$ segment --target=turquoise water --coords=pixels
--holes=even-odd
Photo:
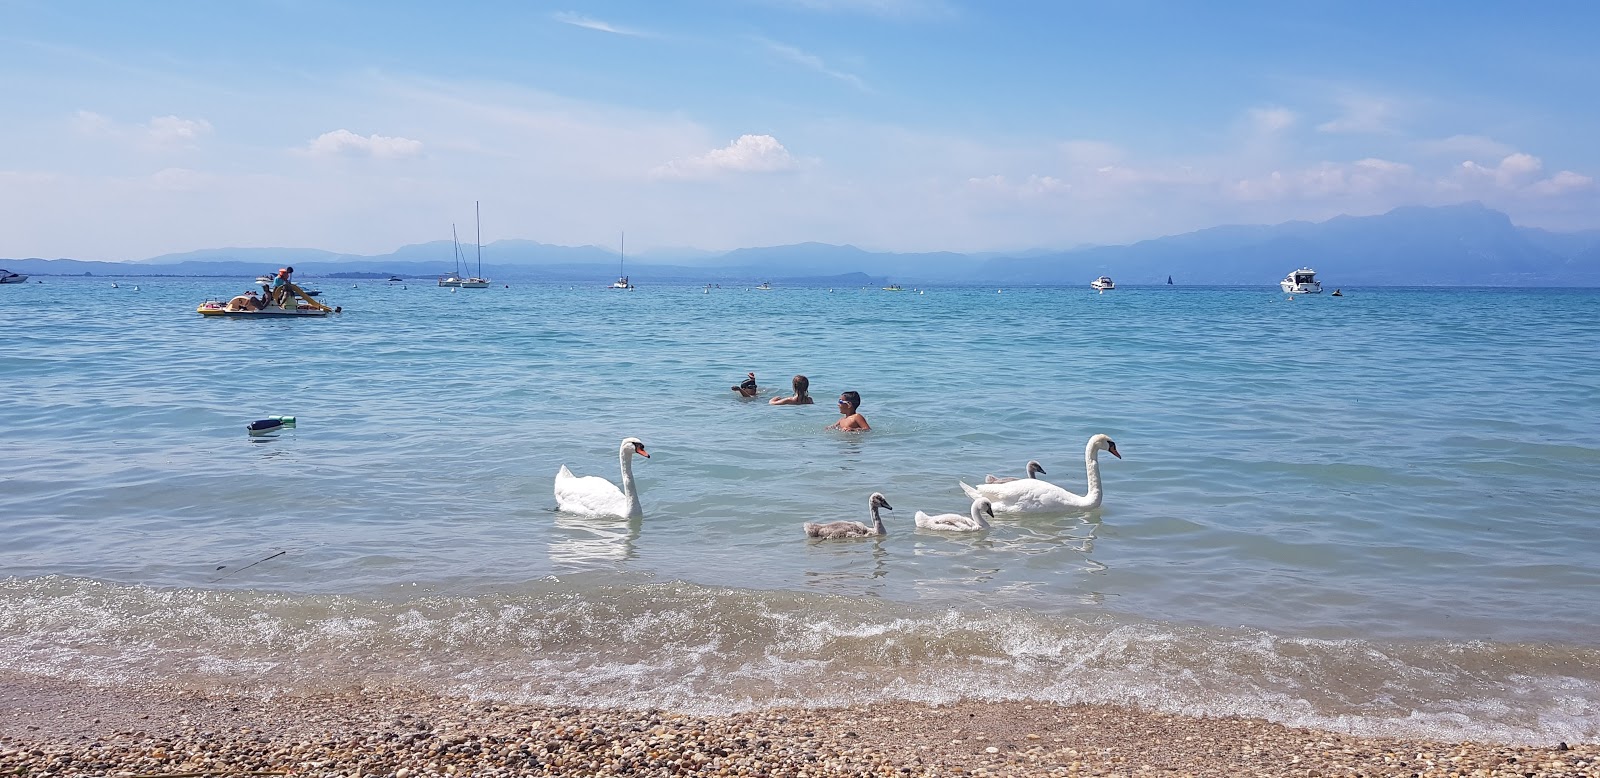
[[[1268,288],[936,288],[916,290],[642,288],[629,293],[532,284],[476,291],[312,278],[345,314],[319,321],[204,320],[193,306],[246,289],[247,279],[49,279],[0,289],[0,379],[8,406],[0,437],[0,670],[95,680],[272,690],[382,680],[512,701],[728,710],[770,705],[969,698],[1132,703],[1174,712],[1254,715],[1343,731],[1536,742],[1600,739],[1600,290],[1348,289],[1345,297],[1286,297]],[[913,528],[914,511],[966,512],[959,485],[1042,461],[1050,481],[1083,491],[1085,440],[1109,433],[1125,458],[1101,457],[1105,504],[1093,512],[1005,518],[983,534],[950,537]],[[634,461],[646,516],[638,521],[580,519],[555,512],[551,481],[559,465],[616,481],[622,437],[641,437],[653,456]],[[816,542],[802,536],[802,521],[863,520],[874,490],[892,503],[884,539]],[[871,433],[828,432],[838,391],[859,390]],[[809,375],[817,406],[767,407],[795,372]],[[271,414],[295,414],[298,426],[272,438],[248,438],[244,424]],[[753,369],[766,389],[761,402],[741,401],[728,389]]]

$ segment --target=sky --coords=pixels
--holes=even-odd
[[[615,247],[625,231],[629,255],[684,248],[714,251],[815,241],[885,251],[1005,251],[1125,243],[1216,226],[1380,213],[1397,206],[1481,201],[1524,225],[1559,230],[1600,229],[1599,5],[1570,2],[1167,2],[1163,0],[671,0],[360,3],[322,0],[99,2],[0,0],[0,256],[124,261],[212,247],[302,247],[368,255],[448,237],[452,223],[471,237],[474,202],[481,202],[483,238]]]

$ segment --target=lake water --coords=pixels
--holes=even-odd
[[[244,279],[37,279],[45,283],[0,287],[0,670],[41,676],[265,691],[384,681],[514,702],[671,707],[701,712],[898,699],[1122,702],[1189,714],[1242,714],[1342,731],[1541,743],[1600,739],[1600,290],[1359,289],[1293,300],[1266,288],[932,288],[925,290],[658,287],[625,292],[533,285],[453,292],[425,283],[305,279],[345,313],[324,320],[248,321],[202,319],[194,305],[246,289]],[[1050,481],[1083,491],[1085,441],[1109,433],[1125,458],[1102,457],[1104,507],[1088,513],[1002,518],[986,533],[952,536],[914,529],[913,512],[967,512],[959,485],[1041,461]],[[619,440],[640,437],[653,456],[634,461],[646,516],[638,521],[581,519],[555,512],[551,481],[559,466],[617,480]],[[867,496],[877,490],[892,503],[886,538],[821,542],[803,537],[801,522],[867,518]],[[828,432],[838,392],[859,390],[871,433]],[[795,372],[809,375],[816,406],[767,407]],[[297,427],[270,439],[246,436],[245,424],[272,414],[295,414]],[[728,388],[753,369],[765,387],[761,402],[740,401]]]

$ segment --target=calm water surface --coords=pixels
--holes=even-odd
[[[503,700],[726,710],[768,705],[973,698],[1127,702],[1184,713],[1239,713],[1348,731],[1543,742],[1600,738],[1600,290],[1348,289],[1345,297],[1286,297],[1268,288],[934,288],[925,290],[640,288],[633,293],[534,285],[454,292],[429,285],[309,279],[346,313],[320,321],[204,320],[193,306],[246,288],[228,279],[48,279],[0,289],[0,375],[8,409],[0,426],[0,669],[48,676],[269,690],[386,680]],[[986,533],[950,537],[913,528],[913,512],[967,512],[958,481],[1011,473],[1038,458],[1052,482],[1083,491],[1085,440],[1105,432],[1126,458],[1104,457],[1105,507],[1093,512],[1001,519]],[[550,488],[558,466],[615,480],[622,437],[643,438],[653,457],[635,462],[646,515],[642,521],[585,520],[556,513]],[[808,542],[801,521],[864,519],[872,491],[890,498],[885,539]],[[827,433],[838,391],[861,391],[870,434]],[[809,375],[817,406],[767,407],[795,372]],[[297,415],[298,427],[273,438],[248,438],[245,423],[272,413]],[[767,390],[759,402],[741,401],[727,388],[753,369]]]

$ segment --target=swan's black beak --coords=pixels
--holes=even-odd
[[[1107,451],[1121,460],[1122,456],[1118,451],[1115,443],[1111,441],[1107,441]]]
[[[882,508],[886,510],[893,510],[892,506],[885,500],[880,500],[879,505]]]
[[[986,505],[984,508],[984,512],[991,518],[995,518],[995,514],[991,505]]]
[[[1035,466],[1035,471],[1040,474],[1048,474],[1046,470],[1041,466]]]

